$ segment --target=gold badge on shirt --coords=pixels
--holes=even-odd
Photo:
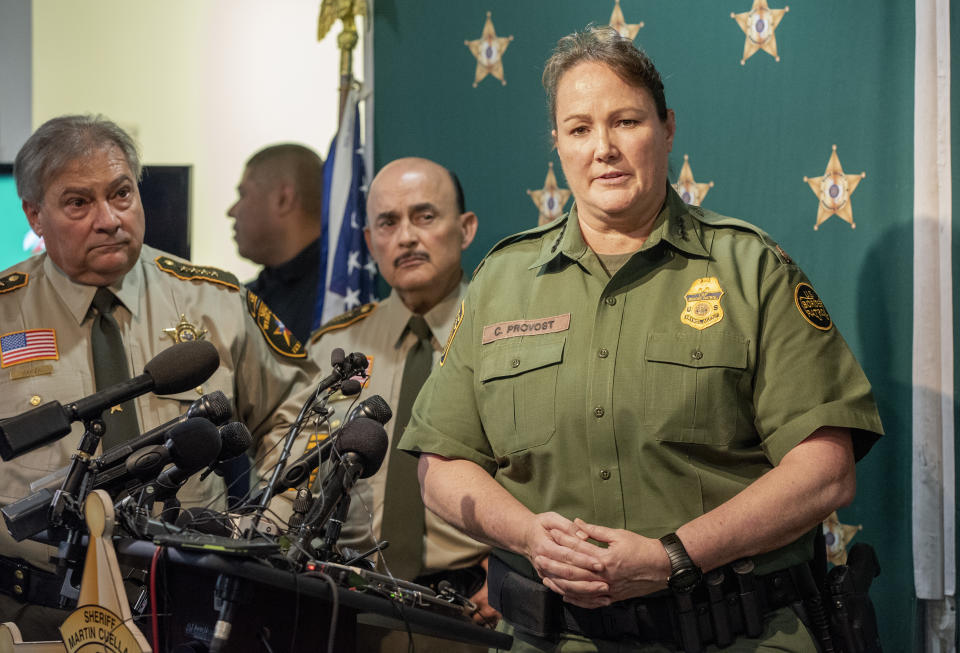
[[[696,279],[684,296],[685,302],[685,307],[681,315],[681,322],[698,330],[702,330],[721,321],[724,314],[720,302],[721,298],[724,293],[716,277]]]
[[[179,322],[173,327],[163,329],[163,332],[170,337],[176,343],[197,341],[202,340],[207,332],[205,328],[199,327],[194,325],[187,320],[184,314],[181,314]]]

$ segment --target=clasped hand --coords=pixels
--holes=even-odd
[[[661,542],[623,529],[613,529],[587,523],[579,519],[572,521],[556,513],[536,514],[527,532],[525,554],[546,586],[564,597],[565,601],[582,608],[595,608],[608,605],[613,602],[644,595],[665,588],[669,570],[669,562]]]

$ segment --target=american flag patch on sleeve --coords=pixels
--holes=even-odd
[[[31,329],[12,333],[0,336],[0,368],[4,368],[14,365],[37,360],[58,359],[59,357],[57,348],[55,330],[51,329]]]

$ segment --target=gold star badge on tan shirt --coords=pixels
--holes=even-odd
[[[611,15],[609,26],[614,28],[622,37],[633,40],[641,27],[645,26],[643,20],[636,24],[627,24],[624,15],[620,6],[620,0],[615,0],[615,5]]]
[[[677,183],[673,187],[686,204],[700,206],[709,191],[714,185],[713,181],[706,183],[697,183],[694,178],[690,164],[688,155],[684,153],[684,162]]]
[[[568,189],[559,188],[553,168],[553,162],[549,162],[544,185],[541,189],[533,190],[527,189],[527,193],[538,208],[539,212],[538,225],[545,224],[562,215],[565,206],[571,193]]]
[[[844,174],[834,144],[832,148],[832,152],[823,176],[813,178],[803,177],[819,200],[818,212],[814,230],[818,229],[819,225],[835,214],[850,224],[851,228],[855,228],[850,197],[861,180],[867,175],[864,171],[859,174]]]
[[[754,0],[750,10],[739,14],[731,13],[730,15],[738,24],[746,37],[741,65],[745,65],[746,60],[761,49],[773,56],[775,61],[779,62],[775,34],[775,30],[785,13],[789,11],[789,5],[781,9],[770,9],[767,4],[767,0]]]
[[[502,57],[509,44],[513,40],[514,36],[502,37],[497,37],[491,18],[491,12],[488,11],[480,40],[464,41],[477,61],[475,76],[473,87],[477,87],[480,81],[489,74],[498,79],[505,85]]]

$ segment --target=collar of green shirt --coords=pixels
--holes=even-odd
[[[668,243],[677,249],[693,256],[710,256],[703,243],[702,226],[689,207],[668,184],[666,200],[663,207],[657,217],[652,232],[640,250],[647,250],[657,246],[662,242]],[[543,239],[540,255],[529,269],[539,268],[561,255],[573,261],[578,261],[589,251],[579,228],[576,204],[574,203],[557,236]]]

